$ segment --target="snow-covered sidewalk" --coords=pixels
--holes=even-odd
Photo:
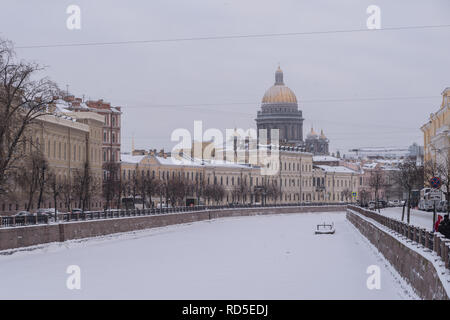
[[[419,227],[424,228],[430,231],[432,230],[433,218],[433,212],[429,212],[413,209],[411,209],[410,216],[410,224]],[[401,221],[402,211],[402,207],[391,207],[389,208],[380,209],[380,214],[396,219]],[[405,213],[404,222],[406,222],[407,216],[407,210],[405,207]],[[445,213],[436,213],[436,219],[439,215],[443,215]]]
[[[230,218],[179,225],[87,240],[47,245],[39,249],[0,256],[0,269],[3,275],[0,285],[0,299],[161,299],[405,299],[417,298],[410,287],[357,229],[348,221],[343,213],[311,213]],[[81,270],[81,290],[70,290],[65,286],[68,276],[66,272],[68,265],[78,265]],[[369,276],[366,272],[369,265],[378,265],[381,270],[381,290],[368,290],[366,283]],[[335,235],[314,235],[315,225],[324,222],[334,222],[336,230]]]

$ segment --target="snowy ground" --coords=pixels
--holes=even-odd
[[[315,213],[231,218],[162,228],[81,241],[49,245],[35,250],[0,256],[0,270],[2,277],[0,284],[0,299],[49,299],[213,299],[416,299],[411,289],[367,240],[345,219],[345,213]],[[69,290],[66,286],[67,277],[66,270],[69,265],[78,265],[81,269],[81,290]],[[366,285],[367,277],[366,270],[369,265],[378,265],[381,269],[381,290],[369,290]],[[334,220],[336,235],[313,235],[315,224]]]
[[[433,212],[428,212],[419,210],[411,209],[410,216],[410,223],[415,226],[419,227],[424,228],[431,231],[433,222]],[[394,218],[401,221],[402,211],[402,207],[391,207],[389,208],[380,209],[380,213],[389,217]],[[407,209],[405,207],[405,214],[404,221],[406,222]],[[444,215],[444,213],[438,213],[437,211],[436,218],[437,220],[438,215]]]

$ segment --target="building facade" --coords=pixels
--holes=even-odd
[[[329,155],[329,142],[322,129],[320,135],[318,135],[312,127],[310,133],[308,133],[307,137],[305,140],[305,148],[306,152],[309,152],[315,155]]]
[[[91,101],[91,100],[84,102],[80,98],[76,98],[73,96],[68,96],[64,98],[69,104],[67,109],[77,112],[93,112],[103,116],[104,120],[102,131],[102,160],[104,163],[109,162],[120,162],[121,146],[121,107],[113,107],[110,102],[106,102],[102,99],[95,101]]]
[[[270,174],[265,174],[261,167],[247,164],[241,164],[215,159],[183,159],[179,161],[175,161],[168,155],[161,152],[157,154],[152,151],[144,154],[134,155],[122,155],[121,172],[123,182],[131,181],[134,177],[147,175],[163,183],[167,183],[171,179],[184,179],[192,185],[197,186],[185,199],[200,199],[195,203],[213,204],[212,200],[196,193],[200,184],[204,187],[217,184],[223,187],[225,192],[218,204],[237,203],[270,204],[279,203],[346,202],[356,201],[356,198],[351,196],[351,192],[357,192],[359,185],[359,172],[340,166],[333,167],[324,165],[314,166],[312,153],[303,152],[300,148],[281,146],[279,150],[278,166],[279,170]],[[165,199],[156,195],[153,199],[153,204],[156,205]],[[278,192],[269,194],[270,187],[275,188]]]
[[[450,142],[450,88],[446,88],[442,93],[442,102],[437,112],[431,113],[429,119],[421,128],[424,135],[424,162],[431,161],[437,163],[444,163],[448,162]]]
[[[38,117],[27,132],[30,148],[27,152],[38,151],[43,155],[48,164],[48,173],[54,174],[58,184],[67,183],[71,185],[76,174],[80,173],[87,163],[93,179],[93,183],[100,184],[102,177],[102,137],[103,117],[90,111],[82,114],[74,113],[62,107],[66,106],[62,103],[52,106],[53,114]],[[15,191],[12,196],[0,198],[0,211],[3,215],[27,209],[30,196],[25,189],[14,186]],[[55,208],[64,213],[68,208],[81,207],[78,199],[74,196],[69,199],[63,197],[62,191],[55,202],[50,190],[45,190],[40,208]],[[93,210],[100,209],[102,205],[101,191],[92,196],[88,207]],[[29,206],[32,211],[37,209],[37,197],[33,196]]]

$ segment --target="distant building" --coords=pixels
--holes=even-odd
[[[258,111],[256,121],[259,136],[259,129],[266,129],[269,141],[271,140],[270,133],[270,129],[279,129],[279,134],[280,144],[296,146],[303,146],[303,122],[302,111],[298,109],[298,104],[297,99],[293,91],[284,84],[283,76],[283,72],[279,66],[275,73],[275,84],[267,90],[262,98],[261,111]]]
[[[337,158],[332,156],[315,156],[314,155],[313,160],[314,165],[322,165],[335,166],[339,166],[340,164],[340,159]]]
[[[102,133],[102,139],[103,143],[102,152],[102,162],[120,162],[121,146],[121,107],[115,107],[110,105],[112,104],[101,99],[96,101],[91,101],[83,102],[80,98],[76,98],[73,96],[68,96],[64,98],[69,104],[68,109],[75,112],[85,112],[87,111],[96,113],[104,117],[104,121]]]
[[[315,132],[313,128],[311,128],[311,130],[307,137],[305,141],[305,148],[306,152],[310,152],[314,155],[329,155],[329,141],[326,137],[323,132],[323,130],[321,130],[321,134],[319,135]]]

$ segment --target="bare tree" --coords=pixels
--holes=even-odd
[[[447,214],[449,214],[450,212],[450,159],[450,154],[448,150],[445,150],[446,154],[442,158],[443,162],[442,160],[440,167],[439,165],[439,175],[441,179],[442,186],[441,189],[444,193],[446,197],[447,203]]]
[[[281,196],[281,193],[278,187],[272,182],[273,183],[268,184],[268,185],[266,188],[266,196],[273,200],[276,204],[277,199]]]
[[[178,178],[173,178],[168,180],[167,185],[167,191],[168,197],[172,203],[173,206],[182,204],[188,192],[189,187],[185,180],[186,179]]]
[[[137,186],[138,191],[141,196],[145,205],[147,202],[151,207],[153,202],[152,200],[152,196],[156,193],[157,186],[158,184],[158,180],[152,176],[143,174],[139,174],[136,180]]]
[[[57,216],[58,200],[62,194],[63,188],[64,187],[60,180],[59,180],[54,172],[50,172],[49,174],[48,181],[48,187],[51,194],[54,205],[55,211],[55,221],[57,221]]]
[[[204,197],[205,183],[204,177],[202,175],[201,177],[197,176],[194,184],[194,192],[197,198],[197,204],[200,204],[200,200]]]
[[[44,69],[37,64],[21,61],[16,59],[12,44],[10,42],[0,39],[0,194],[5,193],[10,178],[14,170],[20,166],[20,161],[25,153],[26,148],[22,147],[26,144],[26,137],[32,126],[38,118],[51,113],[50,106],[53,105],[60,93],[55,83],[46,78],[39,79],[35,79],[39,72]]]
[[[121,189],[120,178],[119,174],[120,164],[116,162],[108,162],[104,163],[103,168],[104,174],[102,184],[102,189],[103,197],[105,201],[105,208],[107,209],[111,208],[111,204],[113,197],[122,191]],[[132,185],[134,191],[136,188],[136,178],[134,174],[132,181],[133,182],[133,186],[130,181],[130,188]],[[133,194],[136,195],[136,193]]]
[[[73,188],[70,179],[65,178],[64,181],[60,181],[60,194],[63,200],[64,200],[65,207],[70,213],[73,197]]]
[[[160,208],[162,208],[163,197],[166,195],[166,186],[165,182],[159,179],[156,179],[154,182],[155,185],[154,190],[154,195],[159,197],[159,200]],[[166,198],[166,204],[167,202],[167,196]]]
[[[447,213],[450,213],[450,200],[449,202],[450,196],[450,154],[448,150],[444,149],[445,150],[439,150],[439,156],[437,160],[427,161],[424,165],[424,177],[425,181],[430,181],[431,178],[436,176],[440,178],[441,182],[441,186],[440,190],[444,193],[447,201]]]
[[[20,186],[21,186],[24,193],[27,194],[27,201],[26,210],[30,211],[33,205],[36,193],[38,193],[38,208],[40,207],[40,203],[42,200],[42,195],[44,191],[46,180],[46,176],[48,168],[48,164],[45,158],[39,150],[33,150],[32,153],[25,157],[21,162],[23,166],[22,170],[17,174],[17,178]]]
[[[78,197],[79,203],[83,212],[87,209],[90,210],[91,199],[97,195],[98,191],[98,186],[90,168],[89,162],[87,161],[83,164],[83,168],[75,171],[73,185],[74,191],[76,196]]]
[[[375,204],[375,208],[378,208],[378,211],[380,211],[378,203],[379,197],[379,191],[382,187],[384,183],[383,179],[383,175],[381,170],[380,168],[376,168],[370,172],[369,183],[369,185],[374,192]]]
[[[218,205],[221,200],[223,200],[224,194],[225,196],[225,191],[224,187],[218,184],[210,184],[205,187],[205,195],[209,201],[211,199]]]
[[[403,190],[407,195],[407,200],[403,206],[402,215],[402,221],[404,220],[405,206],[407,206],[407,223],[411,222],[410,221],[411,197],[412,191],[416,188],[420,188],[423,184],[424,168],[417,165],[415,160],[407,159],[398,165],[398,170],[394,171],[392,178]]]
[[[370,194],[368,193],[370,192],[365,189],[363,189],[359,191],[359,195],[360,201],[362,206],[365,206],[367,203],[369,199]]]
[[[350,189],[346,188],[341,192],[341,199],[344,200],[344,198],[347,202],[349,198],[350,200],[352,196],[352,191]]]
[[[241,194],[242,186],[243,185],[235,185],[230,192],[232,199],[232,201],[233,203],[238,202],[241,197],[242,193]]]
[[[41,159],[40,168],[38,176],[38,192],[37,209],[41,208],[41,205],[44,199],[43,198],[48,189],[49,173],[49,165],[45,158],[43,156]]]

